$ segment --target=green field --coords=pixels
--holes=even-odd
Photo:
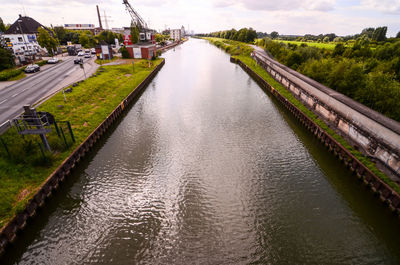
[[[333,42],[327,43],[310,42],[292,41],[279,40],[275,40],[273,41],[280,42],[288,44],[295,44],[299,46],[303,44],[306,44],[307,46],[327,49],[329,50],[333,50],[338,43]]]
[[[78,145],[82,143],[97,126],[119,105],[121,101],[141,83],[162,60],[158,59],[150,62],[146,60],[135,62],[134,74],[132,66],[127,59],[127,64],[101,67],[95,76],[89,78],[74,88],[71,93],[66,93],[66,103],[64,99],[64,94],[60,92],[39,106],[38,111],[47,111],[54,115],[55,119],[66,134],[67,145],[62,137],[58,137],[54,129],[47,137],[53,152],[46,152],[44,158],[39,147],[40,140],[39,136],[20,136],[14,127],[10,129],[4,134],[0,136],[0,177],[0,227],[4,226],[16,213],[24,209],[27,202],[35,193],[47,178],[72,152]],[[74,144],[68,132],[68,127],[62,121],[70,121],[76,141]],[[8,146],[9,155],[4,147],[3,142]]]

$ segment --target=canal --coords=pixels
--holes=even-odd
[[[229,62],[229,55],[203,40],[192,40],[164,54],[166,64],[136,103],[116,126],[78,167],[9,249],[1,264],[400,264],[400,222],[331,154],[285,110],[271,98],[238,66]]]

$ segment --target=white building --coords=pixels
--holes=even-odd
[[[174,39],[174,41],[180,41],[182,37],[181,30],[182,29],[171,29],[170,32],[170,38]]]
[[[181,37],[183,37],[187,34],[186,33],[184,26],[182,26],[181,29]]]
[[[25,51],[36,53],[40,52],[41,48],[37,41],[36,36],[35,34],[3,34],[6,44],[6,46],[12,49],[15,55],[21,55],[25,53]]]
[[[42,49],[37,41],[38,28],[43,28],[47,30],[52,35],[53,35],[52,31],[51,31],[35,20],[29,17],[19,15],[19,17],[10,27],[3,36],[5,40],[7,46],[12,49],[15,55],[20,55],[25,54],[30,55],[35,54],[41,51]]]

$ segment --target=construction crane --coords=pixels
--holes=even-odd
[[[139,30],[139,41],[144,42],[153,40],[152,39],[152,34],[150,29],[149,31],[147,24],[144,20],[132,7],[128,1],[129,0],[123,0],[123,4],[124,4],[132,19],[132,21]]]

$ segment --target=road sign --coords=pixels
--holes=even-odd
[[[109,47],[106,45],[102,45],[101,48],[103,55],[108,55],[109,53]]]

